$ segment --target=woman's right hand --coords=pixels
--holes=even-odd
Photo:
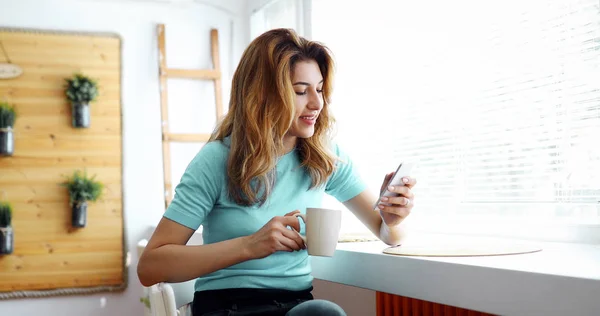
[[[258,231],[248,237],[248,248],[249,254],[252,258],[257,259],[266,257],[277,251],[286,251],[291,252],[300,250],[306,248],[304,242],[299,234],[300,228],[298,218],[293,215],[300,212],[296,210],[283,216],[277,216],[273,218]],[[287,227],[293,227],[294,230]]]

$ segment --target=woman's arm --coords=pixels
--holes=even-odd
[[[187,281],[218,270],[250,259],[250,254],[245,251],[239,251],[245,249],[243,238],[238,238],[208,245],[187,246],[186,244],[194,232],[194,230],[163,217],[157,227],[140,258],[137,269],[138,276],[142,284],[147,287],[160,282],[180,282]]]
[[[166,218],[162,218],[140,258],[137,269],[138,277],[143,285],[147,287],[160,282],[184,282],[248,260],[263,258],[277,251],[296,251],[305,247],[300,235],[287,228],[288,225],[300,231],[299,223],[295,215],[296,211],[282,216],[274,217],[257,232],[251,235],[206,245],[197,245],[191,246],[185,245],[194,232],[192,229]]]
[[[389,245],[400,245],[406,236],[406,230],[403,224],[403,220],[409,215],[412,208],[414,196],[410,189],[416,184],[416,180],[409,177],[408,182],[405,186],[396,186],[392,191],[401,195],[397,197],[390,197],[387,202],[394,205],[388,206],[379,205],[380,211],[374,210],[374,205],[377,201],[377,197],[368,190],[363,191],[358,195],[343,203],[367,228],[381,240]],[[383,184],[387,183],[392,174],[387,174]]]
[[[372,193],[366,190],[355,197],[345,202],[344,205],[377,237],[385,243],[389,245],[397,245],[401,243],[405,236],[405,229],[401,223],[395,225],[391,227],[385,224],[379,212],[373,210],[373,205],[377,200]]]

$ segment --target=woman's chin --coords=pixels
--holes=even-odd
[[[288,135],[303,139],[312,137],[314,134],[314,128],[305,128],[301,129],[296,129],[288,132]]]
[[[309,138],[313,136],[314,134],[314,130],[310,130],[312,131],[303,131],[298,137],[306,139],[307,138]]]

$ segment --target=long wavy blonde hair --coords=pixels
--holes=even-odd
[[[228,112],[211,136],[211,140],[221,140],[230,135],[230,152],[227,165],[228,185],[229,196],[237,203],[246,206],[264,203],[270,194],[275,183],[276,167],[278,159],[284,152],[283,139],[295,119],[295,94],[292,84],[292,77],[295,64],[300,61],[313,60],[317,62],[323,77],[323,108],[315,125],[314,134],[311,138],[298,139],[296,146],[301,160],[301,165],[310,176],[312,181],[310,189],[324,184],[334,170],[336,157],[331,153],[329,146],[330,134],[334,121],[329,112],[334,66],[333,59],[329,50],[326,46],[299,36],[291,29],[273,29],[254,39],[246,49],[234,74]]]

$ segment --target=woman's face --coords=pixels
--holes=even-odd
[[[323,96],[322,92],[323,84],[323,78],[318,65],[316,61],[311,60],[309,61],[300,61],[295,64],[293,71],[292,80],[293,88],[295,92],[295,115],[291,127],[285,136],[295,143],[296,138],[308,138],[314,135],[314,128],[320,112],[323,107]]]

